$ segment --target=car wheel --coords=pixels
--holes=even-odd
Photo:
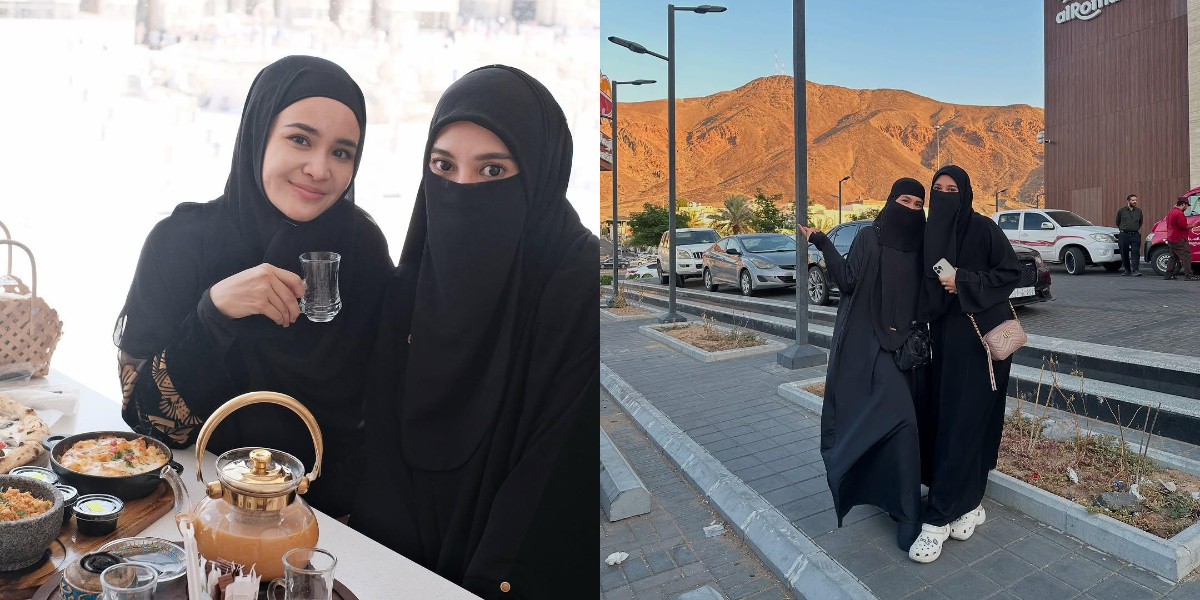
[[[830,287],[824,272],[817,266],[812,266],[808,272],[808,295],[810,303],[814,305],[825,305],[829,304],[830,296]]]
[[[656,272],[657,270],[659,280],[661,285],[666,285],[670,282],[668,276],[664,275],[662,271],[661,266],[656,266]]]
[[[703,275],[705,288],[710,292],[714,292],[718,291],[719,285],[714,282],[712,275],[710,270],[706,268]]]
[[[748,270],[742,270],[740,278],[740,287],[742,295],[747,296],[753,296],[755,291],[753,287],[753,282],[751,274]]]
[[[1151,252],[1150,262],[1156,274],[1161,276],[1167,274],[1166,268],[1170,257],[1170,251],[1166,246],[1161,246]]]
[[[1067,250],[1064,255],[1064,264],[1068,274],[1075,275],[1079,275],[1083,274],[1086,264],[1086,258],[1083,251],[1079,248],[1073,247]]]
[[[681,288],[685,287],[685,280],[683,276],[677,274],[676,277],[676,286],[677,288]]]
[[[1122,262],[1115,262],[1104,263],[1103,265],[1104,269],[1108,272],[1115,272],[1122,268]]]

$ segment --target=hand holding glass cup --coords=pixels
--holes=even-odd
[[[310,321],[319,323],[331,321],[341,309],[341,302],[338,284],[338,275],[341,258],[340,254],[333,252],[307,252],[300,256],[305,292],[300,301],[300,308]]]
[[[267,588],[267,600],[276,600],[275,588],[282,588],[285,594],[283,600],[331,600],[334,586],[334,572],[337,562],[336,558],[327,551],[317,548],[296,548],[283,555],[284,577],[273,580]]]

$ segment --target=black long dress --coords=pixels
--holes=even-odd
[[[870,301],[871,286],[879,285],[881,248],[875,226],[860,229],[845,260],[825,235],[815,232],[811,240],[820,249],[841,294],[830,352],[821,423],[821,449],[839,523],[855,505],[868,504],[881,508],[898,521],[897,544],[906,551],[919,534],[921,502],[919,441],[913,395],[919,395],[925,370],[903,371],[897,367],[892,354],[881,347],[874,329]]]
[[[598,251],[598,239],[585,229],[565,197],[572,148],[565,118],[546,88],[519,70],[495,66],[471,71],[448,89],[435,111],[425,155],[425,171],[399,266],[384,298],[385,309],[367,397],[367,453],[379,468],[379,476],[361,490],[351,516],[350,526],[483,598],[586,598],[597,590],[594,554],[595,525],[583,508],[596,502],[599,353],[591,257]],[[486,127],[503,141],[518,162],[520,174],[495,181],[457,185],[429,171],[431,146],[442,127],[464,119]]]
[[[958,229],[958,249],[947,250],[956,252],[956,295],[929,286],[936,312],[945,311],[930,320],[933,354],[929,402],[918,407],[922,447],[923,481],[930,489],[922,521],[936,526],[946,525],[977,507],[982,499],[989,471],[995,467],[1003,424],[1005,399],[1011,358],[993,363],[997,391],[992,391],[988,368],[990,360],[967,313],[974,314],[980,332],[984,334],[1014,315],[1007,300],[1019,281],[1020,265],[1012,246],[1000,228],[991,219],[970,210],[968,194]],[[964,181],[965,174],[953,173],[960,182],[959,187],[969,192],[969,180]]]
[[[304,499],[334,517],[348,514],[362,469],[363,421],[362,399],[383,293],[393,267],[384,235],[367,213],[353,203],[353,185],[321,215],[307,222],[293,222],[271,204],[263,191],[260,174],[268,134],[275,115],[297,100],[318,95],[340,101],[354,112],[365,135],[365,102],[357,85],[339,66],[320,58],[291,55],[262,69],[247,98],[224,195],[208,203],[182,203],[147,236],[114,336],[121,353],[119,365],[123,396],[122,417],[134,431],[152,436],[177,449],[193,445],[204,422],[221,404],[247,391],[276,391],[296,398],[316,417],[326,444],[322,472]],[[344,306],[332,322],[314,323],[302,316],[285,330],[261,314],[230,320],[213,306],[208,288],[228,277],[264,262],[300,274],[299,254],[308,251],[335,251],[342,256],[338,283]],[[215,453],[246,446],[275,448],[294,455],[311,468],[316,454],[304,423],[285,407],[260,404],[238,410],[216,428],[206,449]],[[355,154],[355,170],[362,152]]]

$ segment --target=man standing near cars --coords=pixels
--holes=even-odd
[[[1165,271],[1164,280],[1174,280],[1178,276],[1175,272],[1176,263],[1180,264],[1186,280],[1191,281],[1200,280],[1200,278],[1193,276],[1190,251],[1187,239],[1188,233],[1187,219],[1184,213],[1189,201],[1185,198],[1179,198],[1174,208],[1169,211],[1165,219],[1167,232],[1166,242],[1170,252]]]
[[[1138,205],[1138,197],[1134,194],[1129,194],[1127,198],[1127,206],[1119,209],[1116,218],[1116,226],[1119,230],[1118,243],[1124,269],[1122,276],[1141,276],[1139,265],[1141,240],[1140,229],[1143,223],[1143,215]]]

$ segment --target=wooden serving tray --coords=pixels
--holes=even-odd
[[[62,569],[83,555],[96,551],[105,544],[116,539],[133,537],[173,510],[174,497],[169,485],[162,481],[152,494],[142,499],[126,501],[115,530],[106,536],[98,537],[84,536],[78,533],[74,516],[63,528],[59,536],[51,545],[47,552],[47,557],[35,565],[19,571],[0,572],[0,600],[26,600],[51,580],[60,581]]]
[[[60,600],[59,590],[62,574],[57,572],[33,594],[32,600]],[[155,595],[156,600],[188,600],[185,582],[187,578],[182,578],[172,583],[168,588],[156,590]],[[333,594],[333,600],[359,600],[359,598],[351,592],[339,581],[335,579]],[[266,593],[265,588],[259,591],[259,599],[270,600]],[[276,598],[281,595],[277,591]]]

